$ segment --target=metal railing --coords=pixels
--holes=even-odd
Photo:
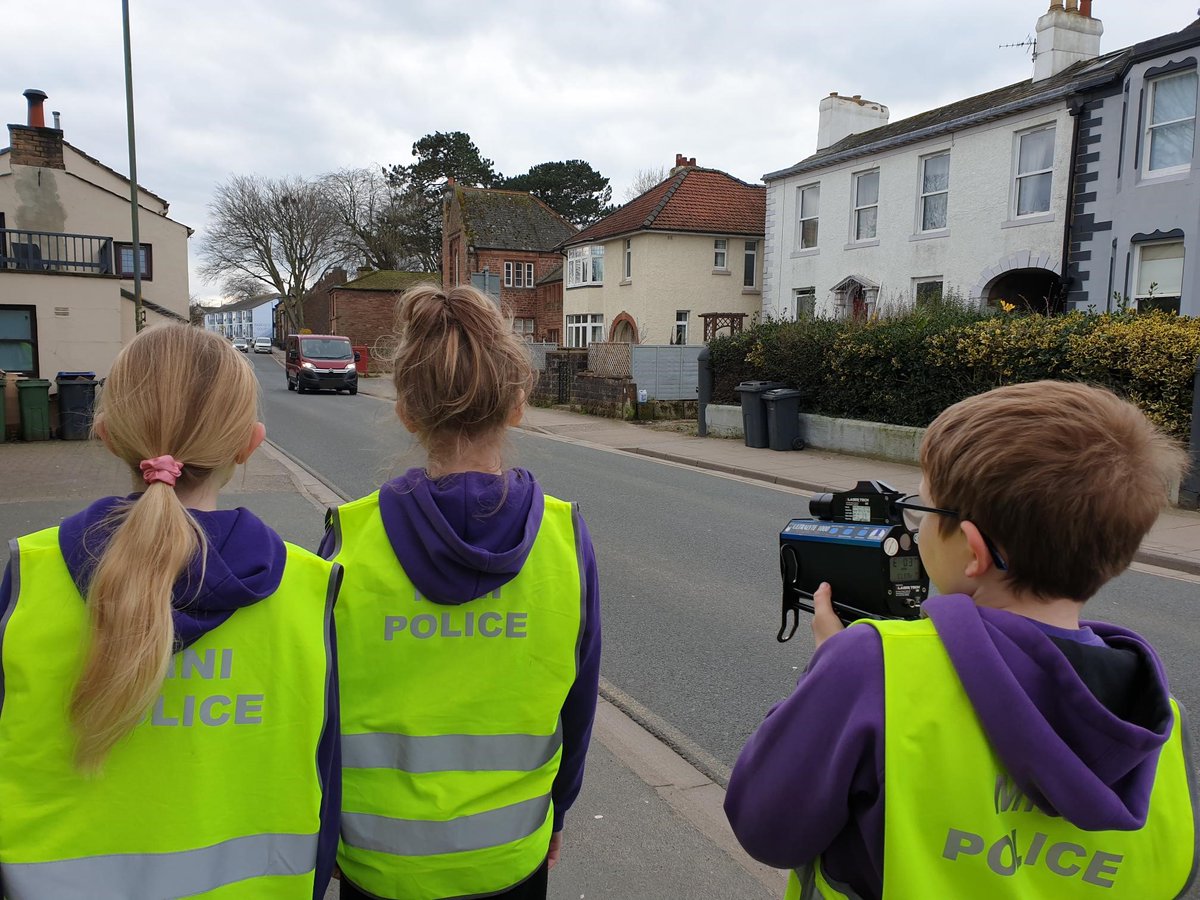
[[[45,272],[111,275],[115,274],[114,242],[111,237],[17,229],[0,229],[0,271]]]

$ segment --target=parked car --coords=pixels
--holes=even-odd
[[[249,351],[249,344],[243,339],[238,338],[233,341],[233,347],[237,350],[244,353]]]
[[[271,342],[269,338],[263,337],[254,338],[253,347],[253,353],[271,353]]]
[[[348,337],[333,335],[287,335],[285,365],[288,390],[295,390],[299,393],[329,389],[336,391],[346,390],[350,395],[357,394],[357,354],[352,350]]]

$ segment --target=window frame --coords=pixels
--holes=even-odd
[[[819,248],[820,230],[819,226],[820,212],[820,193],[821,183],[817,182],[797,187],[797,246],[799,250],[811,250]],[[809,191],[816,191],[816,212],[810,216],[804,216],[804,194]],[[811,221],[815,223],[815,232],[813,241],[811,245],[805,243],[804,224]]]
[[[114,272],[119,279],[134,279],[132,265],[127,271],[123,264],[123,249],[133,250],[133,241],[113,241]],[[146,281],[153,281],[153,253],[151,244],[142,242],[140,246],[144,251],[144,257],[145,265],[141,274],[141,280]]]
[[[30,315],[30,335],[28,339],[32,350],[32,369],[13,369],[5,370],[10,374],[22,374],[32,378],[39,378],[40,366],[37,313],[37,305],[27,304],[16,304],[0,303],[0,310],[27,311]],[[0,338],[0,343],[25,343],[16,339]],[[0,396],[0,402],[3,402],[3,396]]]
[[[535,270],[534,263],[530,262],[524,262],[526,289],[536,289],[535,276]]]
[[[743,252],[743,290],[749,291],[758,289],[758,240],[745,240]],[[746,282],[749,276],[749,283]]]
[[[1195,109],[1191,117],[1154,124],[1153,119],[1154,105],[1159,85],[1164,82],[1190,76],[1194,81],[1196,86],[1194,102],[1200,106],[1200,77],[1194,68],[1189,70],[1166,73],[1149,80],[1147,85],[1146,128],[1142,140],[1143,167],[1142,172],[1143,177],[1156,178],[1190,172],[1195,155],[1196,128],[1197,116]],[[1179,124],[1190,120],[1192,124],[1192,158],[1185,163],[1158,169],[1151,169],[1151,149],[1154,129]]]
[[[566,347],[571,348],[586,349],[589,344],[597,341],[602,342],[604,338],[604,313],[583,313],[581,314],[566,314],[564,321],[566,336]],[[582,343],[575,343],[577,333],[582,340]]]
[[[674,337],[673,343],[678,346],[683,346],[687,345],[689,325],[690,310],[676,310],[675,324],[673,333]]]
[[[1166,298],[1172,298],[1182,302],[1183,287],[1187,261],[1186,248],[1186,240],[1182,237],[1164,240],[1148,241],[1140,241],[1134,244],[1133,263],[1130,296],[1136,307],[1140,310],[1142,301],[1150,299],[1159,300]],[[1138,294],[1138,283],[1140,279],[1142,266],[1142,254],[1147,247],[1158,247],[1178,244],[1182,250],[1179,293],[1143,294]]]
[[[504,275],[503,286],[511,289],[514,285],[514,263],[509,261],[504,261]]]
[[[794,321],[808,320],[816,317],[816,289],[814,285],[794,289],[792,294],[793,306],[792,312]],[[802,310],[801,298],[809,298],[810,303],[806,304],[808,310]]]
[[[918,184],[918,195],[916,233],[921,234],[929,234],[947,231],[949,226],[950,160],[951,154],[950,150],[944,150],[921,157],[919,161]],[[925,191],[925,177],[927,164],[931,160],[943,158],[947,158],[947,181],[945,189],[934,191]],[[946,203],[943,224],[937,227],[925,228],[925,214],[926,202],[931,198],[945,195]]]
[[[624,280],[629,281],[632,277],[632,243],[631,238],[626,238],[624,242]]]
[[[515,334],[525,340],[532,342],[536,328],[536,321],[535,317],[514,317],[512,320],[512,329]],[[518,323],[522,323],[522,327],[518,328]],[[527,322],[528,328],[523,327]]]
[[[726,273],[730,272],[728,264],[728,239],[724,238],[717,239],[715,238],[713,242],[713,268],[714,272]]]
[[[944,276],[927,276],[912,278],[912,298],[914,307],[918,306],[921,302],[920,293],[920,288],[925,285],[936,284],[941,297],[945,297],[945,283]]]
[[[601,286],[603,282],[604,270],[604,249],[602,244],[587,244],[569,248],[565,270],[565,288],[570,289]],[[595,277],[597,268],[594,262],[600,259],[599,278]]]
[[[878,240],[878,231],[879,203],[881,183],[880,167],[874,168],[854,173],[852,183],[851,236],[851,243],[858,244]],[[876,198],[873,204],[859,205],[859,193],[861,181],[873,175],[876,177]],[[874,232],[869,236],[862,236],[859,232],[859,213],[869,209],[876,209]]]
[[[1012,167],[1012,175],[1010,183],[1010,221],[1022,221],[1037,217],[1051,215],[1054,209],[1053,192],[1054,188],[1055,160],[1058,149],[1057,134],[1057,122],[1052,122],[1014,132]],[[1050,167],[1024,173],[1020,171],[1021,142],[1024,137],[1044,131],[1053,132],[1054,140]],[[1039,176],[1049,174],[1051,178],[1047,209],[1019,214],[1020,184],[1021,180]]]

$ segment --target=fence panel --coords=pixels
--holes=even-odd
[[[632,378],[639,390],[646,390],[648,400],[697,400],[699,389],[699,355],[703,346],[638,345],[633,347],[632,358]]]
[[[631,349],[633,345],[627,342],[590,342],[588,348],[588,368],[595,375],[610,377],[631,378],[632,372]]]
[[[532,364],[535,371],[546,371],[546,353],[558,350],[560,346],[556,343],[538,342],[534,343],[533,342],[526,344],[530,350]]]

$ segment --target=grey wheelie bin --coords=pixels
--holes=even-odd
[[[762,398],[766,391],[783,387],[781,383],[769,381],[748,381],[740,383],[736,389],[740,397],[745,441],[745,446],[753,448],[768,448],[766,409]]]
[[[806,447],[801,435],[799,415],[799,405],[802,394],[797,390],[785,388],[771,390],[762,394],[766,410],[769,449],[780,451],[802,450]]]

